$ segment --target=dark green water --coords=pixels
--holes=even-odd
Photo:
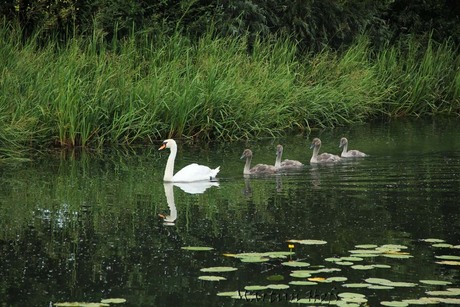
[[[113,151],[100,154],[85,152],[73,154],[54,152],[33,157],[33,163],[0,164],[0,285],[2,306],[47,306],[60,302],[97,302],[106,298],[123,298],[128,301],[120,306],[244,306],[291,305],[287,298],[305,298],[329,293],[328,301],[344,291],[364,294],[370,306],[378,306],[380,301],[397,301],[429,296],[426,291],[460,287],[460,265],[437,264],[441,255],[460,256],[460,120],[401,122],[361,126],[273,140],[205,145],[179,142],[179,154],[176,160],[176,169],[194,161],[214,167],[221,166],[219,187],[211,187],[201,194],[188,194],[179,187],[163,184],[162,177],[168,153],[156,151],[162,142],[149,147]],[[290,259],[275,259],[262,263],[244,263],[237,259],[223,255],[250,252],[289,251],[287,239],[311,239],[327,241],[322,245],[295,245],[291,259],[310,263],[312,267],[340,268],[335,272],[314,274],[313,277],[346,277],[347,281],[324,283],[308,286],[291,285],[287,290],[261,290],[265,303],[217,296],[218,292],[239,290],[244,294],[244,287],[250,285],[288,284],[292,281],[307,280],[289,276],[292,270],[313,268],[293,268],[280,264]],[[303,170],[277,175],[245,179],[242,174],[244,161],[238,159],[245,147],[254,150],[254,163],[274,163],[276,143],[284,144],[284,157],[308,163]],[[323,259],[348,256],[357,244],[396,244],[408,247],[400,251],[414,256],[406,259],[390,258],[382,255],[364,259],[353,264],[383,264],[391,267],[359,270],[349,265],[337,265]],[[308,164],[311,154],[309,142],[318,135],[323,141],[322,151],[337,153],[340,136],[347,136],[350,142],[349,148],[362,150],[371,156],[364,159],[347,161],[338,165],[313,167]],[[361,283],[369,277],[414,283],[414,286],[385,289],[345,288],[342,284]],[[200,268],[231,265],[239,270],[223,273],[202,273]],[[439,238],[458,248],[437,247],[420,239]],[[202,281],[197,278],[202,275],[220,275],[228,280],[218,282]],[[210,246],[215,250],[204,252],[182,250],[183,246]],[[441,280],[452,283],[445,286],[426,285],[419,280]],[[158,214],[168,215],[175,221],[168,226]]]

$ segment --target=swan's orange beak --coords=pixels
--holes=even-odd
[[[166,144],[164,144],[157,150],[162,150],[166,148]]]

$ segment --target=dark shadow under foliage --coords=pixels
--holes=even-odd
[[[179,30],[191,37],[199,37],[208,31],[210,26],[214,27],[213,32],[222,35],[247,35],[249,42],[249,48],[257,35],[264,37],[274,33],[282,33],[293,37],[301,51],[315,52],[328,48],[336,50],[347,47],[358,35],[366,32],[375,46],[383,46],[389,42],[393,42],[408,34],[424,36],[431,34],[432,38],[438,41],[452,40],[457,47],[460,39],[460,3],[454,0],[438,1],[439,0],[417,1],[391,0],[380,1],[326,0],[322,1],[276,0],[220,0],[216,1],[202,0],[123,1],[119,0],[64,0],[58,1],[44,0],[5,0],[0,5],[0,14],[9,22],[16,22],[20,24],[26,38],[38,29],[46,36],[58,37],[65,40],[69,35],[82,34],[103,33],[109,41],[115,34],[118,38],[129,34],[132,30],[171,33]]]

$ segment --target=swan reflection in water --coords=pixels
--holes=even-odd
[[[170,213],[168,215],[158,214],[163,220],[163,224],[167,226],[175,225],[175,221],[177,218],[177,209],[175,203],[173,186],[177,186],[183,191],[189,194],[201,194],[205,192],[209,188],[215,186],[219,186],[219,182],[213,181],[196,181],[198,182],[178,183],[174,183],[168,182],[164,183],[164,190],[166,198]]]

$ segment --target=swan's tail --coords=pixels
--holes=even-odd
[[[211,170],[210,179],[211,180],[215,179],[220,170],[220,166],[219,166],[216,168]]]

